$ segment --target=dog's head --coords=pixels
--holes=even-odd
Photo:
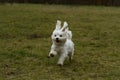
[[[65,42],[67,38],[67,26],[68,26],[67,22],[64,22],[64,24],[62,28],[61,27],[61,21],[57,20],[56,27],[52,34],[52,36],[51,36],[54,43],[58,44],[65,43]]]

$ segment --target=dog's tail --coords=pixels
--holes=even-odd
[[[67,37],[68,39],[72,39],[72,31],[70,31],[67,27]]]

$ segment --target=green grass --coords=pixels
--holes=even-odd
[[[5,4],[7,5],[0,5],[0,80],[120,80],[120,7],[88,6],[79,6],[59,5],[46,5],[36,4],[38,5],[32,4],[17,4],[9,5]],[[48,59],[47,56],[49,52],[51,44],[52,44],[50,36],[55,26],[55,25],[57,19],[64,21],[64,20],[68,21],[70,29],[72,30],[73,34],[73,40],[75,44],[75,53],[74,58],[71,64],[70,64],[68,60],[66,60],[64,65],[62,68],[56,65],[58,57]]]

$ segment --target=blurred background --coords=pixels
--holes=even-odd
[[[112,6],[120,6],[120,0],[0,0],[1,3],[12,3],[10,4],[17,3],[36,3],[49,4],[74,4],[87,5],[99,5]]]

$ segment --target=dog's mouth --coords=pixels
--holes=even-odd
[[[57,38],[56,41],[58,43],[61,41]]]
[[[57,40],[55,41],[58,43],[61,41]]]

